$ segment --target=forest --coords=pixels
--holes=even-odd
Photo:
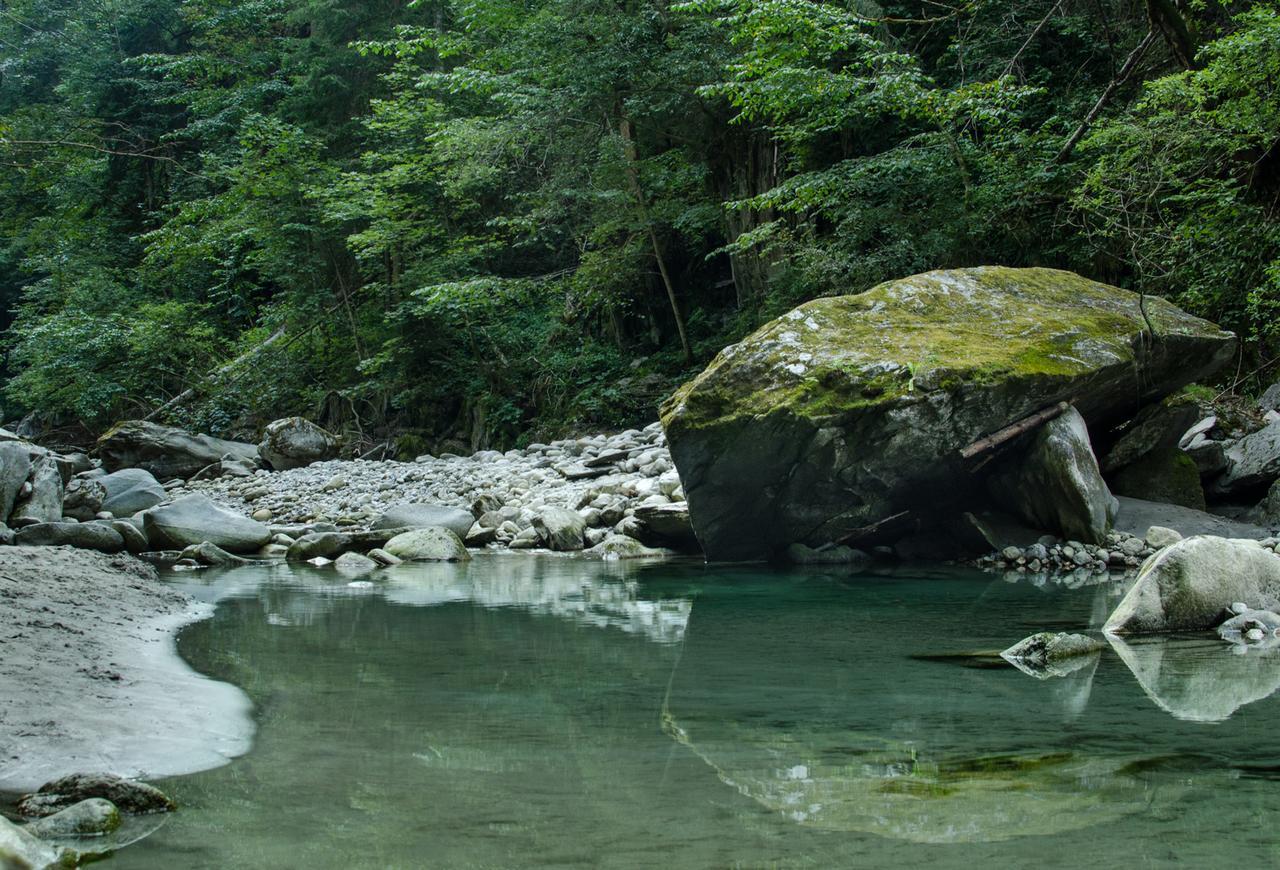
[[[853,293],[918,271],[974,265],[1053,266],[1170,300],[1241,335],[1242,351],[1221,389],[1248,392],[1270,381],[1280,340],[1280,6],[1207,0],[912,0],[894,2],[770,0],[0,0],[0,293],[4,355],[3,418],[67,433],[96,434],[120,419],[145,418],[237,438],[286,413],[302,413],[366,446],[392,440],[399,454],[512,446],[561,433],[651,423],[659,401],[728,344],[806,299]]]

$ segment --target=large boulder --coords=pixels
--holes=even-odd
[[[635,518],[640,522],[637,532],[643,543],[655,547],[667,548],[683,552],[699,553],[699,546],[691,521],[687,503],[681,503],[641,505],[635,509]]]
[[[408,531],[396,536],[387,542],[384,549],[393,556],[404,561],[466,561],[470,559],[470,555],[457,535],[448,529],[436,527]]]
[[[1275,610],[1280,607],[1280,558],[1255,542],[1206,536],[1197,536],[1182,540],[1152,556],[1143,566],[1135,583],[1106,621],[1103,630],[1115,634],[1133,634],[1212,629],[1222,622],[1224,611],[1237,601],[1256,609]]]
[[[12,519],[49,523],[60,521],[63,517],[62,502],[64,491],[64,483],[61,470],[56,459],[50,454],[45,454],[34,462],[30,478],[32,489],[30,496],[16,507],[12,515]]]
[[[202,469],[227,457],[257,462],[258,448],[251,444],[220,439],[203,434],[192,434],[176,428],[136,420],[119,423],[98,439],[98,451],[107,469],[113,471],[125,468],[142,468],[161,480],[192,477]]]
[[[1095,544],[1103,543],[1115,514],[1115,502],[1102,476],[1092,450],[1086,422],[1075,408],[1069,409],[1040,427],[1027,446],[1004,464],[991,478],[990,489],[999,502],[1034,526],[1052,531],[1070,539]]]
[[[52,870],[58,868],[78,866],[75,853],[70,850],[45,842],[32,833],[0,816],[0,866],[7,870]]]
[[[1164,401],[1143,409],[1125,428],[1100,464],[1105,473],[1110,474],[1141,459],[1153,451],[1179,447],[1183,438],[1202,417],[1202,411],[1198,402],[1186,393],[1170,397]]]
[[[960,495],[968,475],[960,450],[974,441],[1063,400],[1073,401],[1088,422],[1117,423],[1139,402],[1151,402],[1219,369],[1234,353],[1235,336],[1160,299],[1147,299],[1145,308],[1158,337],[1149,341],[1138,295],[1057,270],[984,268],[930,273],[884,284],[860,295],[814,300],[721,352],[709,367],[664,404],[662,418],[700,542],[710,559],[764,558],[797,541],[821,546],[903,512],[933,506],[949,493]]]
[[[448,528],[461,538],[465,538],[475,521],[471,513],[463,509],[433,504],[418,503],[392,506],[371,525],[374,530],[438,527]]]
[[[155,506],[163,502],[167,496],[163,487],[150,472],[140,468],[128,468],[106,475],[98,480],[106,488],[106,496],[102,503],[102,509],[111,513],[117,517],[126,517]]]
[[[269,527],[218,505],[204,495],[193,493],[169,504],[153,508],[144,515],[144,523],[147,536],[153,546],[181,549],[193,544],[208,542],[232,553],[249,553],[257,551],[272,538]]]
[[[261,456],[276,471],[304,467],[313,463],[332,459],[337,456],[339,444],[335,436],[313,423],[301,417],[291,417],[272,422],[265,428],[263,438],[258,448]]]
[[[1280,477],[1280,421],[1275,421],[1258,431],[1246,436],[1227,449],[1228,467],[1213,484],[1212,489],[1217,495],[1226,496],[1262,492]]]
[[[2,441],[0,445],[0,523],[7,521],[15,506],[19,492],[30,475],[32,468],[31,452],[28,445],[17,441]]]
[[[100,478],[87,477],[83,478],[78,477],[68,483],[63,496],[62,515],[81,521],[93,520],[99,512],[103,510],[102,506],[107,496],[107,491]]]

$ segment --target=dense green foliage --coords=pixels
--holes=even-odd
[[[652,420],[657,399],[726,343],[801,299],[850,292],[925,269],[988,263],[1059,266],[1173,299],[1248,336],[1249,366],[1270,361],[1280,344],[1280,17],[1274,3],[1069,0],[862,3],[801,0],[409,0],[0,0],[0,294],[8,311],[6,419],[35,410],[49,422],[99,428],[120,417],[145,415],[189,387],[196,393],[163,413],[180,424],[234,434],[296,410],[373,439],[396,430],[407,452],[455,442],[504,444],[561,430]]]

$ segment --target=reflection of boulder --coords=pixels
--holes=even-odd
[[[1274,649],[1250,649],[1240,654],[1241,648],[1230,647],[1217,640],[1183,639],[1134,639],[1131,643],[1109,635],[1112,647],[1129,668],[1142,688],[1155,704],[1178,719],[1203,722],[1215,722],[1227,719],[1240,707],[1267,698],[1280,688],[1280,654]]]

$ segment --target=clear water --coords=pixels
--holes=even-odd
[[[478,559],[466,566],[404,565],[378,575],[372,589],[351,588],[334,572],[280,567],[240,569],[179,580],[202,597],[221,600],[216,617],[184,631],[178,648],[197,669],[245,688],[256,704],[258,732],[252,752],[221,769],[161,782],[183,805],[158,832],[108,861],[129,868],[708,867],[1269,866],[1280,861],[1280,729],[1276,728],[1280,660],[1264,655],[1236,656],[1214,640],[1148,645],[1104,653],[1069,675],[1047,680],[944,653],[1001,648],[1033,631],[1096,625],[1123,591],[1110,583],[1076,588],[953,572],[859,575],[670,563],[640,567],[518,555]]]

